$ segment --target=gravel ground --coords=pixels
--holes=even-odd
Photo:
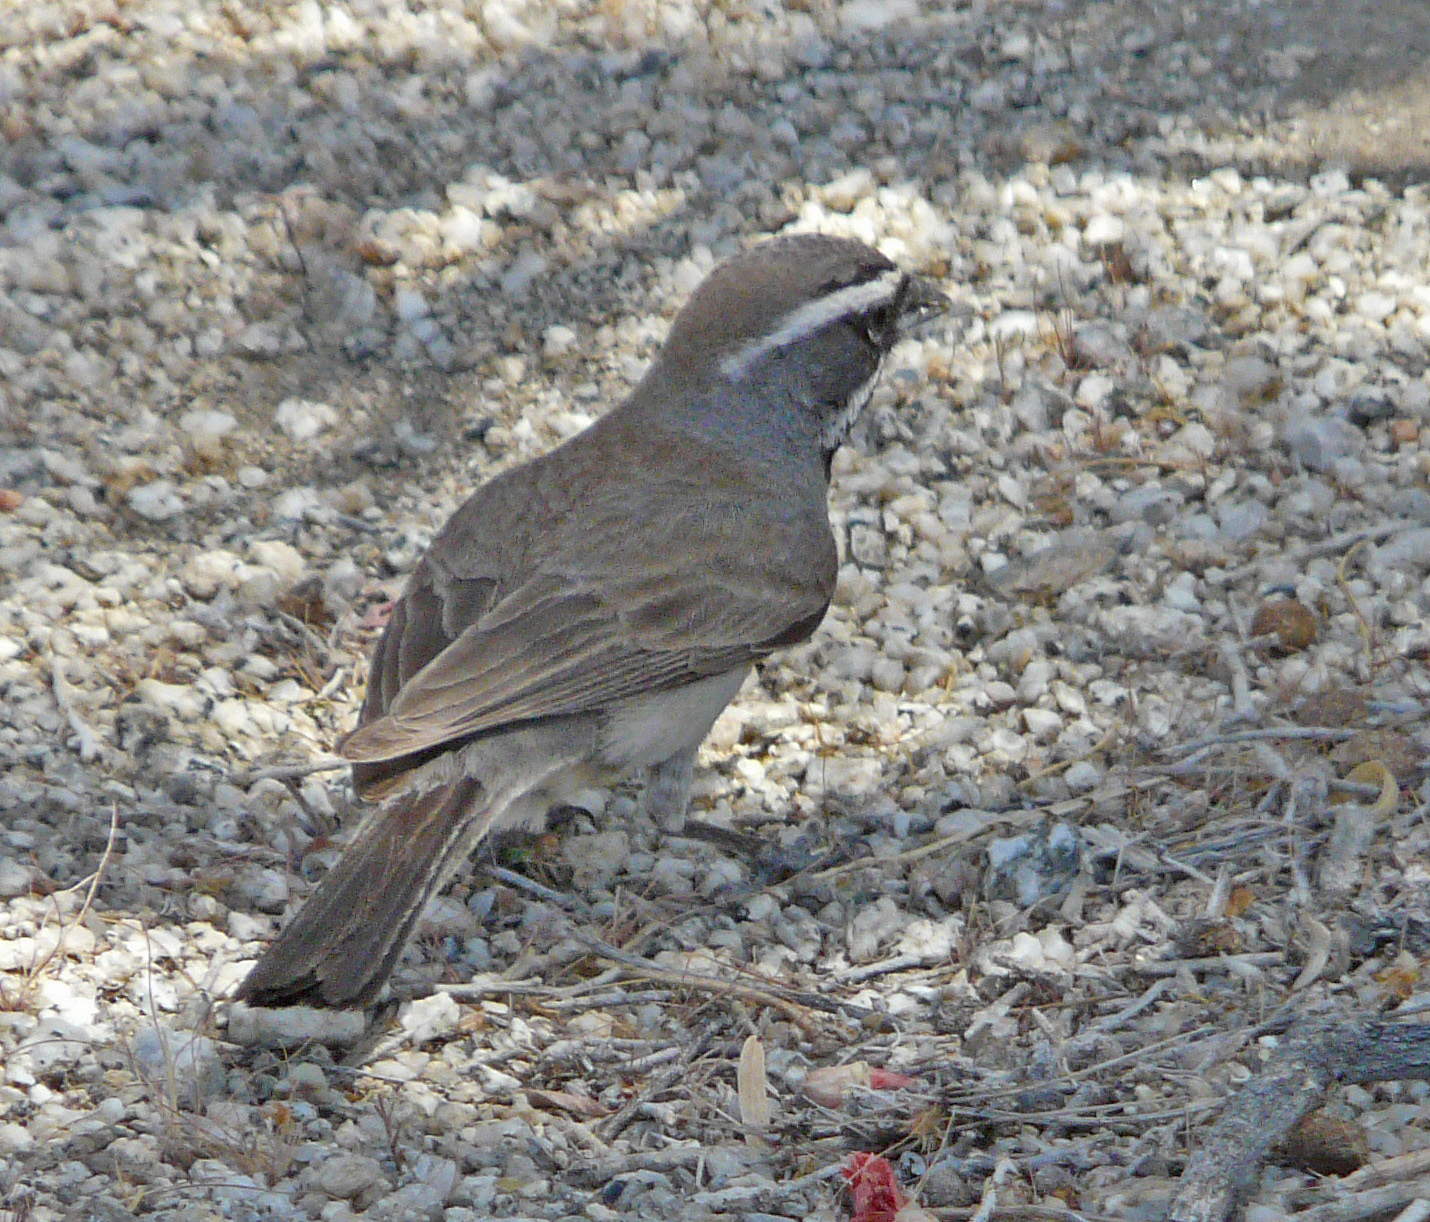
[[[934,1217],[1033,1204],[1125,1218],[1159,1217],[1202,1123],[1261,1062],[1285,1013],[1415,1010],[1430,949],[1430,732],[1430,190],[1430,17],[1421,3],[1048,3],[940,8],[907,0],[698,5],[651,0],[257,4],[252,0],[0,1],[0,812],[0,1206],[9,1218],[837,1218],[849,1210],[836,1170],[851,1150],[885,1152]],[[396,981],[407,1002],[356,1051],[266,1048],[222,1003],[281,919],[332,859],[351,805],[340,772],[312,770],[353,717],[380,611],[441,521],[476,482],[578,430],[631,386],[679,305],[717,258],[784,226],[854,234],[942,282],[956,306],[941,330],[903,347],[834,478],[845,561],[835,608],[816,639],[758,673],[712,733],[696,790],[697,836],[661,839],[625,791],[595,794],[554,836],[488,850],[431,911]],[[1423,1082],[1342,1090],[1321,1117],[1354,1165],[1423,1196],[1430,1123]],[[1346,1185],[1292,1153],[1259,1186],[1260,1222],[1338,1198]],[[772,1119],[760,1126],[753,1048],[761,1049]]]

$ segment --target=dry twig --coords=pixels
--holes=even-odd
[[[1416,1079],[1430,1080],[1430,1024],[1409,1024],[1359,1020],[1318,1020],[1288,1034],[1262,1073],[1239,1093],[1191,1157],[1168,1215],[1170,1222],[1223,1222],[1250,1192],[1265,1161],[1301,1117],[1318,1105],[1332,1086],[1376,1081]],[[1326,1222],[1363,1215],[1327,1215]]]
[[[1257,558],[1227,572],[1223,580],[1230,586],[1234,586],[1244,578],[1255,575],[1268,563],[1275,562],[1299,567],[1318,557],[1340,553],[1363,542],[1376,542],[1422,526],[1418,521],[1404,519],[1384,523],[1368,529],[1345,531],[1288,551],[1279,550],[1269,555]]]
[[[342,770],[351,766],[351,761],[337,756],[327,756],[301,763],[274,766],[263,768],[254,768],[234,773],[231,778],[233,785],[245,790],[260,781],[272,779],[284,782],[300,779],[318,773]]]

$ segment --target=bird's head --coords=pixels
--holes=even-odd
[[[839,445],[868,399],[884,359],[902,334],[945,309],[948,300],[923,278],[902,269],[873,248],[854,240],[819,234],[781,236],[759,244],[724,262],[700,285],[674,321],[656,366],[665,377],[686,385],[718,390],[725,401],[742,396],[764,402],[786,396],[807,416],[827,456]]]

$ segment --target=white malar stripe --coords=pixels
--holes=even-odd
[[[826,422],[820,437],[822,451],[828,456],[846,440],[856,421],[871,398],[884,364],[882,357],[873,374],[855,390],[837,416]]]
[[[767,354],[797,342],[846,314],[860,313],[892,300],[898,293],[906,275],[901,270],[894,268],[867,282],[853,285],[806,303],[790,312],[776,329],[767,335],[751,342],[721,361],[721,371],[729,380],[738,377],[755,361]]]

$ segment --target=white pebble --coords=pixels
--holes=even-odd
[[[301,443],[310,441],[337,423],[338,417],[336,410],[324,403],[291,397],[282,401],[274,411],[274,421],[278,428],[292,440]]]
[[[150,521],[166,521],[184,513],[186,506],[172,482],[166,479],[160,479],[130,488],[126,495],[126,503],[133,512]]]
[[[558,358],[571,350],[577,344],[578,336],[573,329],[562,324],[556,324],[546,329],[542,336],[543,354],[548,358]]]
[[[1062,718],[1055,711],[1034,707],[1024,709],[1022,714],[1025,727],[1035,738],[1041,740],[1054,736],[1062,727]]]
[[[838,20],[846,33],[859,34],[880,30],[895,23],[913,20],[919,16],[919,6],[916,0],[847,0],[837,11]]]

